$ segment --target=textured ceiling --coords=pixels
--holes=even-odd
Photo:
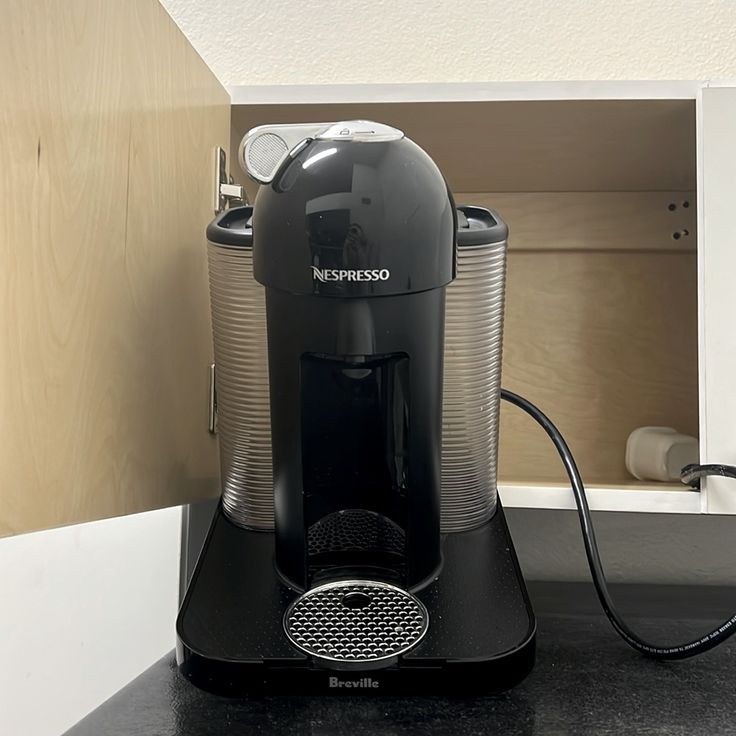
[[[599,79],[707,79],[736,77],[736,2],[732,0],[548,0],[443,0],[387,0],[327,2],[312,0],[160,0],[224,85],[438,82],[457,81]]]

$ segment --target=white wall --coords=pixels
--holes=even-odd
[[[325,2],[314,0],[160,0],[224,85],[379,83],[562,79],[710,79],[736,76],[736,51],[734,45],[736,3],[730,0],[466,0],[457,3],[446,0],[386,0]]]
[[[58,736],[174,647],[178,596],[181,508],[175,508],[0,539],[0,577],[3,593],[0,608],[0,733],[21,736]]]

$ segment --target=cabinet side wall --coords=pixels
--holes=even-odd
[[[180,504],[217,491],[216,442],[207,433],[207,371],[211,350],[204,231],[211,212],[211,160],[214,145],[229,147],[229,96],[156,0],[121,3],[80,0],[9,0],[0,27],[0,291],[0,536]]]

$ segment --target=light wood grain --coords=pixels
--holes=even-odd
[[[210,216],[212,147],[229,143],[229,103],[225,92],[156,0],[119,3],[105,0],[5,0],[0,28],[0,429],[0,535],[175,505],[217,491],[216,443],[207,433],[206,389],[211,340],[203,230]]]
[[[696,250],[696,198],[694,192],[623,192],[455,193],[457,204],[472,204],[495,209],[510,227],[509,247],[514,250],[538,251],[599,250],[626,251],[661,251],[684,252]]]
[[[285,105],[236,105],[232,112],[232,140],[236,146],[247,129],[263,123],[327,121],[345,119],[373,119],[399,127],[434,157],[455,192],[668,191],[691,191],[695,189],[695,105],[693,100],[574,100],[570,101],[540,101]]]
[[[615,487],[630,479],[623,464],[627,435],[637,427],[647,425],[669,426],[698,437],[697,313],[697,274],[695,253],[617,252],[562,252],[544,253],[513,251],[509,254],[503,385],[529,398],[552,418],[564,434],[587,481]],[[503,405],[500,435],[500,476],[503,481],[564,482],[566,477],[552,445],[542,430],[516,408]]]

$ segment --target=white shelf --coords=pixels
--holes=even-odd
[[[590,486],[585,488],[589,504],[592,511],[620,511],[650,513],[671,513],[698,514],[703,512],[703,498],[700,492],[686,489],[644,489],[635,487],[614,488]],[[563,485],[530,485],[506,483],[499,485],[499,493],[504,506],[510,508],[560,509],[570,510],[577,509],[571,487]]]
[[[233,105],[298,104],[430,102],[541,100],[557,100],[696,99],[700,89],[709,83],[702,81],[665,81],[538,81],[520,82],[379,84],[293,85],[240,85],[227,87]]]

